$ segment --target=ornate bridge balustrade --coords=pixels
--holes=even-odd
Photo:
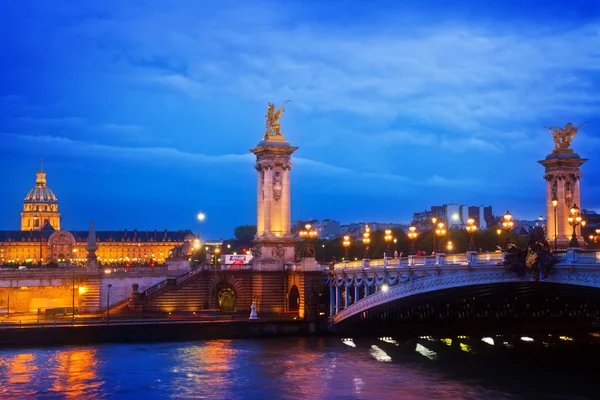
[[[574,249],[554,253],[558,261],[550,275],[546,277],[529,272],[521,276],[513,272],[508,272],[503,265],[504,254],[500,252],[486,253],[471,252],[452,255],[440,254],[433,256],[378,259],[335,263],[324,280],[329,287],[329,313],[332,323],[336,324],[380,305],[421,294],[461,287],[516,282],[543,282],[584,286],[600,289],[600,252]]]

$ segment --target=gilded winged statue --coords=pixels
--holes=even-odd
[[[586,122],[576,127],[569,121],[563,128],[555,127],[545,128],[552,133],[554,141],[556,146],[555,150],[564,150],[569,148],[572,142],[572,138],[578,133],[578,129],[587,123]]]
[[[275,105],[272,103],[268,103],[268,111],[266,115],[266,130],[264,135],[264,139],[267,140],[272,136],[279,136],[283,137],[280,124],[280,119],[284,111],[285,104],[289,103],[289,100],[283,103],[281,107],[277,110],[275,110]]]

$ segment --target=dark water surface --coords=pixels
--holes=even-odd
[[[401,340],[396,338],[353,339],[327,338],[292,338],[253,340],[225,340],[177,343],[124,344],[50,348],[0,349],[0,398],[67,398],[80,399],[111,398],[124,399],[135,398],[145,400],[158,398],[253,399],[593,399],[600,398],[599,362],[600,340],[597,334],[587,334],[579,337],[556,336],[516,337],[459,337],[441,338],[425,337]]]

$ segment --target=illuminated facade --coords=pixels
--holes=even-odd
[[[51,263],[67,262],[80,263],[85,262],[88,231],[68,231],[60,229],[60,216],[57,197],[46,185],[46,174],[41,168],[37,174],[36,185],[25,197],[20,230],[0,231],[0,264]],[[98,249],[96,253],[101,264],[128,263],[134,264],[163,263],[169,255],[170,250],[177,245],[197,238],[190,230],[168,231],[139,231],[134,229],[133,231],[96,231]]]

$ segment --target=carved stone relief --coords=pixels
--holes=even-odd
[[[277,171],[275,171],[273,177],[273,194],[274,198],[276,201],[280,200],[282,192],[283,187],[282,182],[282,176],[281,172]]]

